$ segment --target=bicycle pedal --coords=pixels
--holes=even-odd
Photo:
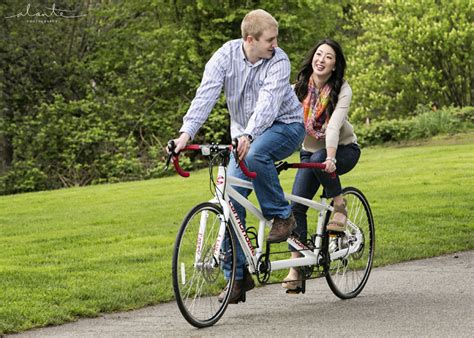
[[[298,287],[294,289],[287,289],[286,292],[288,294],[298,294],[303,292],[303,289],[300,287]]]
[[[238,304],[240,302],[244,302],[242,303],[246,302],[246,295],[244,291],[239,298],[233,301],[229,301],[229,304]]]
[[[290,237],[293,237],[294,239],[298,239],[300,238],[300,234],[294,230],[292,230],[290,234]]]
[[[329,237],[332,238],[341,238],[345,236],[345,233],[343,232],[328,232]]]

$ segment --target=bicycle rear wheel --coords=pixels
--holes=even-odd
[[[347,187],[343,189],[343,195],[347,202],[348,221],[348,225],[344,235],[336,237],[326,233],[325,237],[328,261],[325,267],[325,271],[326,279],[330,288],[336,296],[342,299],[347,299],[355,297],[362,291],[368,279],[372,267],[375,244],[375,231],[373,218],[369,203],[361,191],[353,187]],[[329,212],[326,218],[326,226],[330,218]]]
[[[178,233],[174,249],[172,267],[173,287],[178,306],[185,319],[195,327],[209,327],[218,321],[224,313],[229,301],[230,292],[228,292],[222,302],[218,301],[217,296],[226,285],[230,283],[228,290],[232,290],[234,280],[236,261],[234,236],[228,223],[223,224],[224,220],[221,208],[214,204],[207,202],[198,205],[191,210],[185,218]],[[225,278],[222,268],[225,261],[231,268],[231,275],[228,282]],[[224,237],[218,235],[222,224],[225,228]],[[220,250],[216,255],[215,248],[222,243]]]

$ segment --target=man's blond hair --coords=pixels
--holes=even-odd
[[[251,36],[258,40],[265,30],[271,28],[278,28],[278,23],[273,16],[264,10],[258,9],[250,12],[245,16],[242,22],[241,26],[242,36],[244,40],[250,35]]]

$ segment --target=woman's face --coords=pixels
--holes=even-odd
[[[319,46],[314,55],[312,62],[313,74],[320,78],[327,79],[331,76],[332,71],[335,70],[336,58],[336,54],[333,48],[327,44],[323,44]]]

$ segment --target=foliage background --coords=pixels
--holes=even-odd
[[[198,86],[205,63],[216,49],[225,41],[239,37],[241,19],[250,9],[263,8],[273,14],[280,23],[279,44],[288,54],[292,63],[294,77],[307,51],[321,38],[331,37],[342,42],[348,61],[347,78],[354,91],[351,120],[359,124],[370,122],[362,138],[378,125],[387,134],[409,117],[451,106],[460,108],[473,105],[473,7],[470,0],[370,1],[363,0],[330,2],[319,0],[258,1],[114,0],[77,0],[55,1],[55,7],[82,16],[75,19],[54,16],[38,18],[35,13],[51,13],[52,2],[4,0],[0,5],[0,194],[6,194],[163,176],[164,146],[167,140],[174,137]],[[228,122],[224,98],[222,97],[195,142],[229,141]],[[367,144],[377,143],[384,138],[365,138]],[[29,4],[29,15],[14,17],[19,13],[25,14]]]

